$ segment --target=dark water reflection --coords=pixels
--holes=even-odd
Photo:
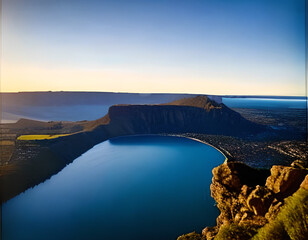
[[[203,144],[189,139],[173,137],[153,136],[135,136],[117,138],[97,145],[77,159],[52,178],[36,187],[21,194],[3,205],[3,240],[44,239],[102,239],[109,240],[124,239],[129,240],[174,239],[181,234],[195,230],[201,231],[204,226],[214,225],[218,212],[210,195],[211,169],[224,161],[224,156],[212,147]]]

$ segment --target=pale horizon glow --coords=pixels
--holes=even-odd
[[[160,1],[133,1],[129,3],[122,0],[120,5],[110,1],[57,1],[59,0],[41,2],[36,0],[2,0],[2,40],[1,92],[66,91],[122,92],[143,93],[186,93],[224,95],[266,95],[305,96],[305,47],[304,0],[294,1],[282,0],[278,5],[276,1],[249,1],[250,3],[238,0],[228,1],[176,1],[171,0],[164,4]]]

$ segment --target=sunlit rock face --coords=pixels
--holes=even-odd
[[[308,170],[301,165],[297,167],[292,163],[292,167],[273,165],[270,171],[251,168],[244,164],[235,162],[227,162],[213,169],[213,175],[211,187],[211,195],[214,198],[221,213],[217,219],[217,226],[213,227],[206,227],[203,231],[199,239],[203,237],[207,239],[213,239],[223,226],[228,226],[235,223],[238,226],[248,226],[258,228],[263,226],[267,223],[272,221],[276,218],[282,207],[285,203],[285,199],[291,196],[300,189],[308,190]]]
[[[307,173],[307,171],[308,170],[291,167],[281,166],[273,166],[271,169],[271,176],[267,179],[266,184],[266,186],[281,198],[288,196],[292,194],[297,190],[304,179]]]
[[[234,222],[243,222],[249,220],[258,218],[258,221],[261,225],[265,221],[264,216],[270,204],[272,196],[270,191],[259,185],[264,185],[266,179],[269,174],[269,171],[263,170],[258,170],[241,163],[233,162],[227,162],[213,169],[213,177],[211,187],[211,194],[217,203],[217,206],[221,212],[220,216],[217,219],[217,226],[220,227],[220,226]]]

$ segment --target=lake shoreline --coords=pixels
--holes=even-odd
[[[129,227],[123,227],[125,235],[130,232],[148,232],[143,229],[143,221],[152,223],[153,219],[160,219],[156,225],[157,233],[153,233],[150,227],[151,236],[145,235],[147,239],[174,239],[182,232],[195,229],[201,231],[204,223],[212,225],[219,214],[210,195],[209,187],[212,177],[212,168],[222,163],[225,159],[223,155],[206,144],[202,144],[192,139],[175,136],[163,136],[156,134],[150,135],[134,135],[112,138],[98,144],[76,159],[59,173],[55,175],[49,180],[9,201],[3,205],[3,213],[6,221],[12,227],[19,223],[32,218],[31,214],[21,214],[17,209],[22,209],[29,213],[31,208],[35,219],[44,219],[44,214],[34,210],[38,207],[30,204],[36,202],[43,210],[49,204],[53,211],[61,213],[66,211],[67,206],[60,212],[57,206],[61,209],[62,197],[67,202],[73,202],[77,212],[95,203],[102,208],[109,208],[109,195],[113,202],[118,202],[116,209],[123,209],[118,211],[126,216],[126,209],[136,208],[143,216]],[[106,236],[104,232],[100,232],[100,228],[107,229],[108,223],[98,220],[102,225],[97,229],[97,233]],[[108,222],[116,212],[110,211],[111,216],[102,215]],[[137,196],[137,199],[127,199],[123,200],[123,196]],[[143,203],[138,202],[141,193],[143,197],[142,202],[147,206],[143,209]],[[46,203],[46,199],[50,199],[57,204],[52,208],[53,203]],[[25,234],[30,234],[31,228],[27,227]],[[129,233],[127,239],[143,239],[140,237],[130,238]],[[135,212],[128,217],[134,219]],[[37,236],[34,225],[33,236]],[[9,230],[10,235],[14,236],[13,230]],[[135,189],[135,194],[127,193]],[[120,217],[116,222],[123,222]],[[164,213],[155,210],[160,208]],[[7,234],[8,226],[4,225]],[[146,209],[152,209],[148,214]],[[138,187],[133,186],[143,186],[142,190]],[[173,234],[170,238],[169,230]],[[86,204],[88,200],[92,204]],[[181,211],[185,205],[185,211]],[[208,214],[205,219],[204,214]],[[39,239],[35,237],[31,239]]]
[[[231,154],[227,152],[224,152],[224,150],[220,149],[217,147],[205,141],[194,137],[190,137],[184,134],[168,134],[164,135],[161,136],[171,136],[185,138],[193,140],[207,145],[215,149],[221,153],[225,158],[225,162],[226,162],[230,159],[226,156],[229,155]]]
[[[297,140],[287,139],[283,140],[279,139],[268,139],[266,138],[262,139],[240,138],[231,136],[188,133],[178,134],[178,136],[196,139],[212,146],[223,153],[228,158],[228,162],[234,161],[243,163],[255,168],[263,168],[270,169],[274,165],[282,165],[287,166],[296,160],[300,160],[304,162],[308,161],[307,153],[305,154],[308,150],[307,142],[303,140]]]
[[[119,133],[115,135],[111,135],[103,128],[98,131],[92,132],[84,132],[61,138],[55,139],[35,141],[17,141],[12,159],[12,161],[18,169],[19,175],[13,173],[11,164],[2,166],[2,174],[1,178],[2,186],[7,187],[1,191],[1,201],[4,202],[31,187],[35,186],[56,174],[68,164],[72,162],[78,157],[97,144],[109,139],[116,137],[128,135]],[[252,167],[270,169],[272,165],[288,165],[293,161],[298,160],[307,161],[307,156],[305,153],[307,150],[307,146],[304,141],[283,141],[279,140],[275,141],[255,141],[228,136],[220,135],[213,135],[189,133],[177,134],[166,134],[161,133],[156,135],[165,135],[183,137],[195,139],[211,146],[221,152],[227,157],[228,161],[236,161],[244,163]],[[292,155],[289,154],[292,148]],[[31,179],[30,182],[24,180]]]

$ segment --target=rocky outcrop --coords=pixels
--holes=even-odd
[[[235,162],[228,162],[230,163],[225,163],[213,169],[213,177],[211,187],[211,196],[214,198],[221,213],[217,220],[217,226],[220,227],[220,226],[234,222],[243,222],[249,220],[253,215],[260,216],[264,216],[269,205],[270,193],[266,199],[264,199],[262,194],[267,190],[258,185],[254,188],[256,184],[264,185],[266,179],[270,172],[266,170],[260,170],[252,168],[244,164]],[[262,203],[267,202],[266,206]]]
[[[295,164],[292,164],[293,167],[283,166],[273,166],[270,171],[251,168],[242,163],[232,162],[227,162],[213,169],[213,175],[211,187],[211,195],[215,200],[220,211],[221,212],[217,219],[217,226],[204,228],[201,235],[188,235],[195,238],[186,238],[185,234],[178,239],[226,239],[230,231],[229,239],[243,239],[238,236],[233,236],[236,232],[241,233],[247,230],[245,239],[249,239],[256,233],[258,228],[262,227],[267,223],[275,220],[285,202],[285,199],[300,189],[304,189],[308,192],[308,170]]]
[[[304,179],[307,173],[307,171],[308,170],[291,167],[279,166],[273,166],[271,169],[271,176],[267,179],[266,183],[266,187],[274,192],[278,198],[284,198],[292,194],[297,190]]]
[[[246,201],[248,206],[250,210],[253,210],[254,214],[258,216],[265,216],[265,214],[270,206],[273,200],[273,193],[268,188],[261,186],[257,185],[255,189],[249,194]]]
[[[213,178],[211,188],[212,197],[214,198],[221,213],[217,220],[218,227],[219,226],[229,222],[236,222],[241,223],[257,216],[266,218],[267,220],[273,218],[283,204],[283,199],[293,194],[299,187],[306,188],[307,186],[307,175],[308,171],[305,169],[283,166],[273,166],[271,169],[270,174],[265,170],[259,170],[251,168],[241,163],[225,163],[213,169]]]

